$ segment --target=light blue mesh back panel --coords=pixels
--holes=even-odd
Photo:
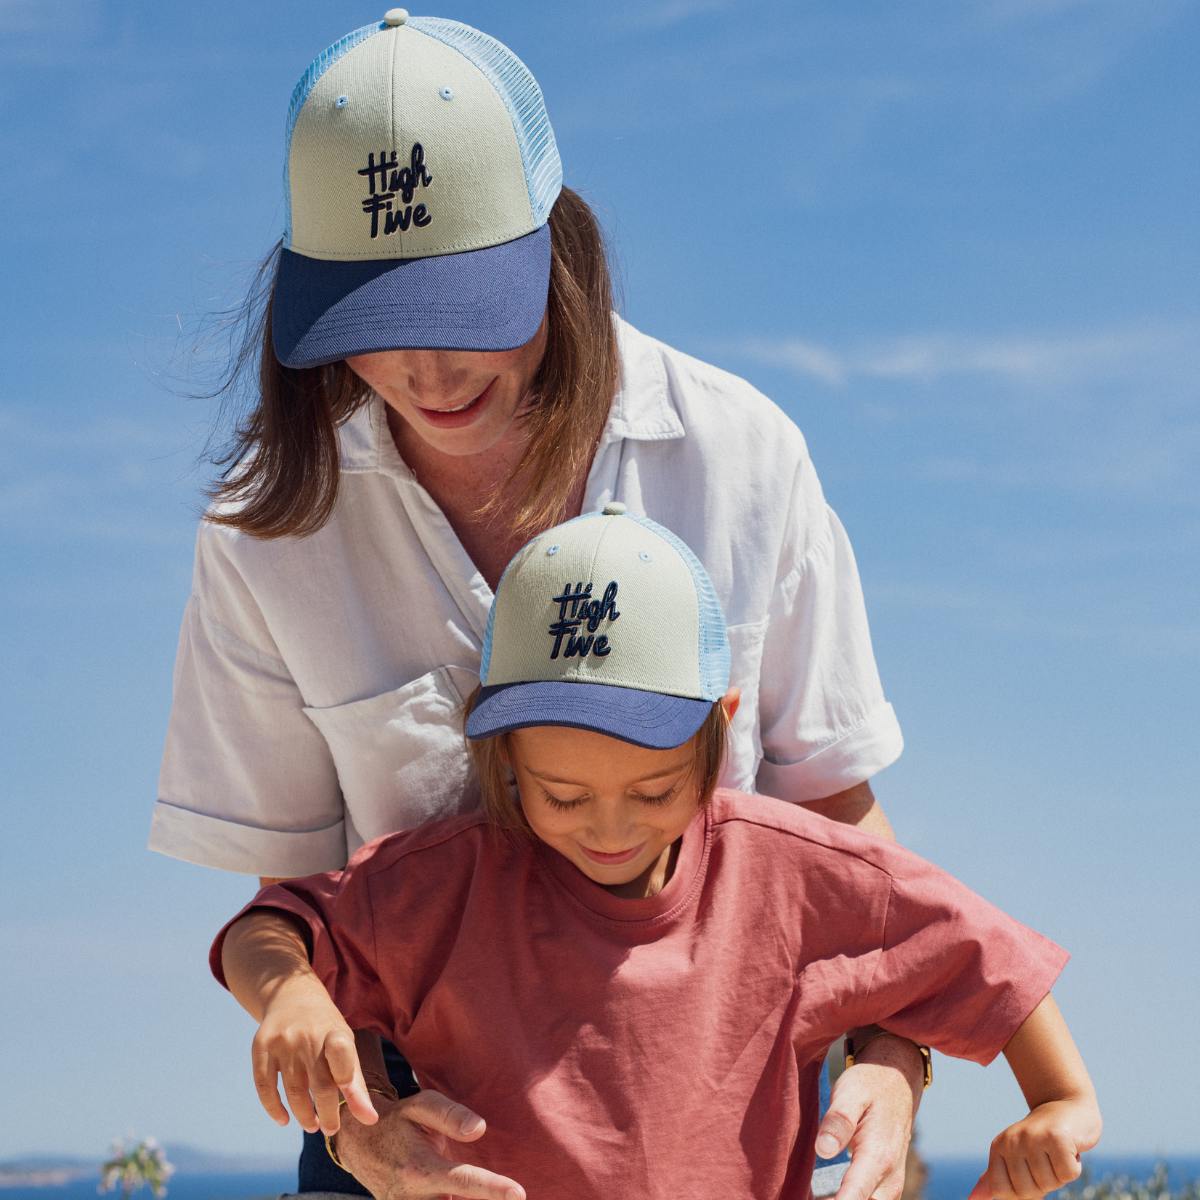
[[[522,159],[532,212],[538,226],[545,222],[562,186],[561,162],[540,89],[533,76],[516,55],[499,41],[471,27],[447,19],[432,17],[410,17],[407,26],[435,38],[464,55],[491,82],[504,102],[512,119]]]
[[[731,669],[731,657],[724,614],[708,573],[690,547],[669,530],[648,518],[630,513],[626,515],[659,535],[678,552],[691,573],[696,589],[699,611],[699,676],[705,699],[719,700],[728,688]]]
[[[289,173],[290,145],[295,125],[302,107],[318,81],[342,56],[366,39],[388,27],[384,22],[375,22],[352,31],[328,47],[313,59],[294,87],[288,111],[285,134],[284,165],[284,194],[286,209],[286,221],[284,245],[291,247],[291,194]]]

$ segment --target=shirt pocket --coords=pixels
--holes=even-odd
[[[333,758],[345,804],[348,854],[376,837],[475,809],[480,802],[462,731],[463,704],[479,680],[476,670],[445,665],[399,688],[345,704],[321,708],[305,707],[304,712],[325,738]]]
[[[730,685],[740,688],[740,702],[729,732],[726,761],[720,779],[721,785],[750,793],[754,792],[756,775],[763,756],[759,716],[759,686],[764,638],[767,623],[765,618],[761,621],[731,626],[728,630],[731,659]]]

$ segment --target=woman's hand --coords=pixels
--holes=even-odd
[[[397,1101],[379,1099],[379,1122],[370,1126],[347,1120],[335,1144],[338,1158],[376,1200],[431,1200],[449,1195],[464,1200],[525,1200],[525,1191],[513,1180],[458,1160],[453,1143],[475,1141],[485,1133],[485,1122],[476,1113],[430,1089]]]
[[[261,1023],[252,1043],[252,1064],[255,1086],[264,1109],[280,1126],[288,1123],[288,1114],[278,1095],[276,1077],[282,1076],[285,1093],[298,1123],[311,1134],[319,1129],[329,1136],[339,1131],[339,1094],[345,1097],[347,1107],[359,1123],[372,1124],[379,1119],[365,1084],[355,1044],[354,1035],[318,978],[309,972],[283,979],[264,1006]]]
[[[1100,1114],[1093,1098],[1048,1101],[1034,1108],[1027,1117],[1004,1130],[992,1141],[988,1165],[967,1200],[1035,1200],[1077,1179],[1081,1172],[1080,1155],[1097,1144],[1100,1132]]]
[[[853,1157],[834,1200],[898,1200],[903,1188],[906,1158],[914,1120],[924,1082],[924,1060],[914,1045],[905,1039],[886,1034],[873,1037],[856,1058],[855,1065],[846,1069],[834,1084],[830,1106],[818,1130],[816,1149],[821,1158],[831,1158],[848,1146]]]

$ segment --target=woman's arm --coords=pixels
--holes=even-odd
[[[844,1177],[837,1193],[838,1200],[856,1200],[860,1197],[899,1195],[903,1187],[907,1150],[923,1088],[925,1062],[913,1042],[894,1034],[874,1035],[857,1056],[855,1065],[839,1075],[818,1133],[817,1150],[823,1158],[832,1158],[849,1145],[853,1154],[853,1164]],[[894,830],[867,781],[817,801],[801,801],[804,807],[826,817],[895,842]]]
[[[1004,1130],[992,1142],[988,1166],[973,1190],[968,1200],[1032,1200],[1073,1181],[1081,1172],[1080,1155],[1099,1143],[1102,1122],[1094,1089],[1085,1066],[1053,997],[1047,994],[1004,1047],[1004,1053],[1031,1111],[1027,1117]]]
[[[801,801],[802,806],[832,820],[854,826],[866,832],[895,841],[895,833],[881,805],[874,795],[869,782],[864,781],[850,788],[818,800]]]
[[[347,1168],[381,1200],[399,1196],[429,1198],[450,1193],[474,1200],[524,1200],[524,1190],[512,1180],[458,1160],[454,1143],[476,1141],[487,1129],[479,1115],[429,1089],[399,1101],[380,1096],[382,1121],[371,1100],[359,1058],[360,1053],[374,1086],[396,1095],[387,1079],[377,1035],[352,1032],[310,964],[307,946],[299,928],[282,913],[257,909],[231,925],[222,944],[221,965],[229,990],[260,1025],[252,1050],[255,1085],[264,1108],[281,1126],[289,1120],[276,1088],[276,1074],[282,1074],[288,1100],[299,1123],[311,1133],[319,1128],[330,1138],[339,1132],[339,1090],[356,1120],[347,1122],[338,1139],[338,1153]]]

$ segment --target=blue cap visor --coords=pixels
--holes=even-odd
[[[279,362],[286,367],[315,367],[354,355],[398,349],[511,350],[528,343],[536,333],[546,309],[550,266],[550,238],[548,224],[527,235],[500,245],[472,251],[421,258],[356,261],[320,261],[283,248],[274,290],[272,313],[273,346]]]
[[[711,712],[714,701],[686,698],[609,685],[561,681],[541,681],[483,687],[465,726],[468,738],[479,739],[526,727],[548,725],[565,726],[599,733],[650,749],[669,749],[679,746],[694,736]]]

